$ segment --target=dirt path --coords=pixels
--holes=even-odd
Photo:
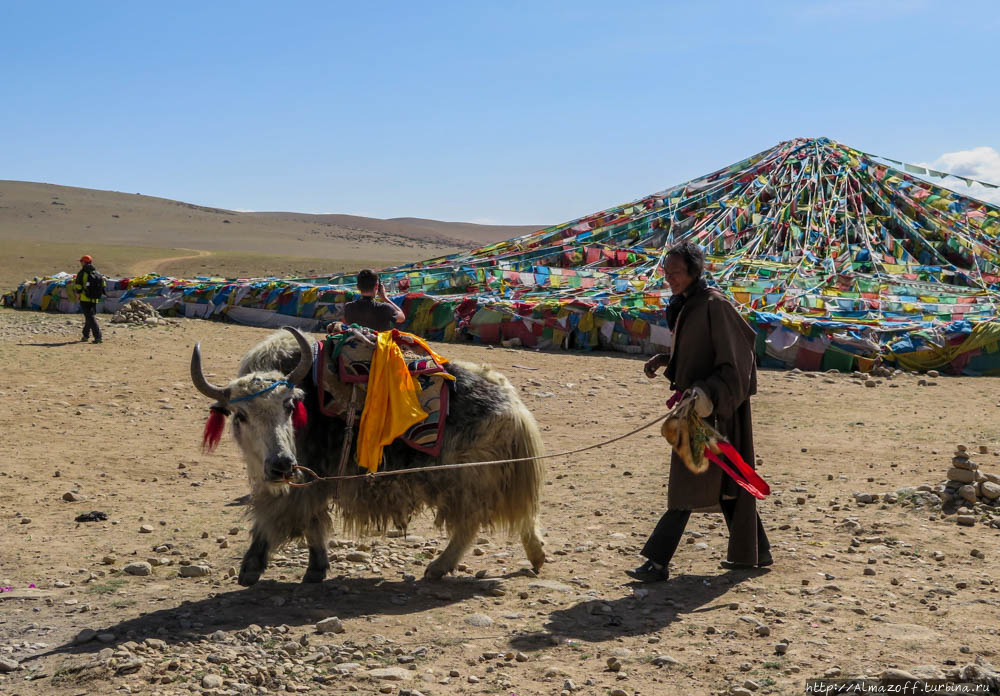
[[[130,274],[135,275],[144,274],[153,271],[158,272],[165,266],[174,262],[200,258],[211,255],[212,252],[204,250],[186,249],[179,250],[193,252],[193,254],[141,261],[133,264],[129,268]]]

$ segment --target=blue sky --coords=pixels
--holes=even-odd
[[[1000,99],[995,38],[1000,30],[1000,3],[989,1],[855,0],[782,2],[507,2],[503,3],[43,2],[5,2],[0,9],[0,178],[134,192],[235,209],[349,213],[379,217],[410,216],[510,224],[556,223],[633,199],[718,168],[795,136],[827,136],[863,150],[907,161],[949,166],[988,180],[1000,181]]]

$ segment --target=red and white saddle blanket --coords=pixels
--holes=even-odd
[[[358,390],[355,407],[359,415],[364,409],[372,358],[377,343],[378,333],[362,327],[338,322],[320,345],[315,376],[319,390],[320,408],[325,415],[346,419],[350,401],[350,388],[356,386]],[[413,425],[398,439],[414,449],[432,456],[439,456],[446,426],[450,391],[447,382],[451,380],[437,356],[427,349],[422,340],[402,332],[395,332],[395,341],[404,354],[410,374],[420,388],[418,399],[421,407],[428,415],[426,419]],[[340,394],[330,393],[335,388]]]

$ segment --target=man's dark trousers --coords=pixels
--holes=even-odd
[[[85,317],[85,322],[83,330],[83,340],[87,340],[92,331],[95,341],[101,341],[102,337],[101,330],[96,320],[96,309],[97,303],[93,302],[88,302],[80,301],[81,310]]]
[[[691,510],[668,510],[661,518],[641,551],[641,555],[655,562],[666,566],[670,561],[678,546],[691,513]],[[758,513],[757,518],[757,534],[758,556],[764,556],[771,548]],[[719,501],[728,529],[730,527],[736,502],[735,499]]]

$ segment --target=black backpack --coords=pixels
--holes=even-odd
[[[105,294],[105,279],[97,270],[88,271],[88,278],[85,293],[91,300],[96,301]]]

